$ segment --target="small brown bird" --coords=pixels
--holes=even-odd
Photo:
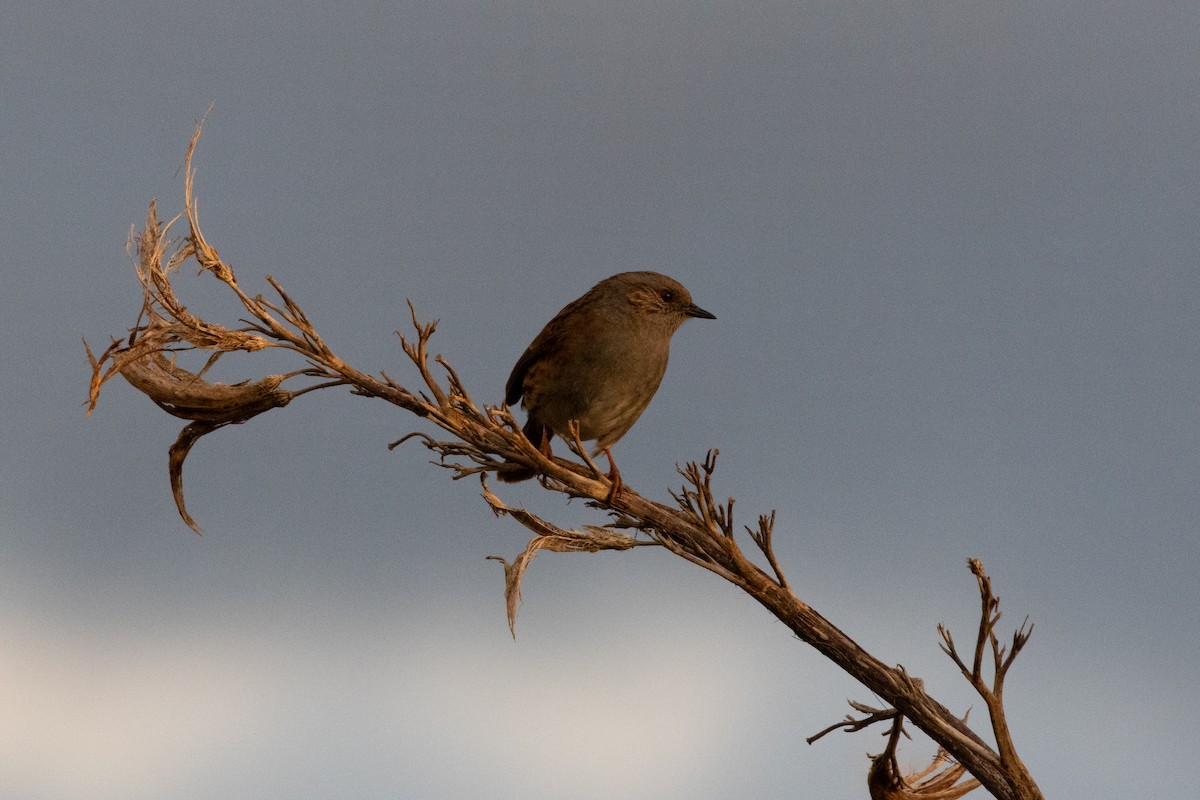
[[[694,304],[688,291],[677,281],[652,271],[620,273],[604,280],[562,310],[543,328],[515,365],[506,385],[506,403],[512,407],[520,400],[529,417],[523,429],[527,438],[545,455],[550,456],[550,441],[554,434],[570,439],[569,421],[578,421],[580,440],[596,442],[596,453],[604,452],[609,461],[610,501],[620,491],[621,479],[609,448],[633,426],[653,397],[666,371],[671,336],[689,318],[715,319],[714,315]],[[515,466],[497,473],[501,481],[514,482],[531,478],[534,470]]]

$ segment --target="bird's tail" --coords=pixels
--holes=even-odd
[[[544,454],[548,457],[551,455],[550,443],[553,433],[547,426],[528,420],[523,428],[523,432],[527,439]],[[524,481],[534,477],[538,473],[532,468],[518,463],[508,462],[496,470],[496,476],[499,481],[507,483],[514,483]]]
[[[536,473],[534,470],[528,467],[510,462],[498,468],[495,474],[498,480],[505,483],[515,483],[524,481],[534,477]]]

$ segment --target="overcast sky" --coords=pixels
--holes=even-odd
[[[9,4],[0,31],[0,326],[0,359],[0,796],[36,800],[268,798],[861,798],[876,732],[803,741],[871,696],[717,578],[659,551],[541,557],[531,568],[515,643],[505,627],[501,568],[485,556],[514,556],[530,534],[487,510],[473,481],[451,482],[419,446],[384,447],[421,423],[381,403],[331,389],[202,440],[188,461],[185,488],[203,537],[178,520],[167,485],[166,452],[181,424],[116,380],[90,419],[83,415],[89,373],[80,338],[100,347],[132,326],[141,300],[123,245],[154,196],[167,219],[182,209],[182,155],[197,120],[213,102],[195,166],[205,233],[252,293],[279,278],[345,360],[413,382],[393,332],[406,326],[405,298],[441,325],[434,341],[480,401],[499,402],[510,366],[546,320],[602,277],[634,268],[675,276],[717,320],[684,325],[656,401],[615,451],[627,484],[658,500],[679,483],[673,465],[719,447],[717,496],[736,496],[742,523],[777,508],[777,552],[798,594],[887,663],[903,663],[935,696],[985,730],[983,708],[936,646],[938,621],[970,640],[979,600],[964,559],[982,558],[1004,603],[1004,635],[1028,615],[1037,628],[1005,687],[1016,745],[1048,798],[1184,797],[1195,789],[1200,491],[1200,10],[1194,2],[742,2],[113,3]],[[186,272],[178,288],[193,311],[232,323],[239,310],[212,279]],[[500,495],[568,525],[603,521],[524,484]],[[220,365],[230,382],[292,367],[286,360],[242,357]],[[932,748],[918,736],[901,761],[919,767]]]

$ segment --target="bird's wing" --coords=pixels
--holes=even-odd
[[[511,407],[516,405],[523,395],[524,390],[523,381],[526,372],[533,359],[533,346],[531,345],[524,353],[513,368],[505,387],[505,403]]]
[[[586,313],[590,308],[591,292],[567,305],[544,327],[525,351],[515,365],[506,384],[505,402],[511,407],[521,399],[524,393],[524,379],[531,366],[539,361],[549,352],[556,350],[560,347],[559,342],[571,335],[571,327],[563,325],[561,321],[564,317],[576,316]]]
[[[515,405],[522,397],[524,393],[524,379],[530,367],[544,356],[547,350],[551,348],[556,337],[551,330],[551,326],[547,325],[527,348],[515,365],[506,384],[505,393],[505,401],[510,407]]]

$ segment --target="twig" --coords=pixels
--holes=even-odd
[[[826,735],[839,729],[848,732],[857,732],[880,722],[893,720],[901,716],[894,708],[888,709],[875,709],[853,701],[848,701],[855,710],[868,715],[859,720],[848,714],[844,720],[829,726],[814,735],[807,738],[806,742],[811,745]]]
[[[980,596],[980,618],[971,667],[967,666],[959,653],[949,630],[941,623],[937,627],[943,641],[940,646],[984,701],[987,709],[1001,764],[1005,772],[1013,777],[1014,785],[1032,784],[1032,779],[1017,753],[1007,721],[1003,703],[1003,691],[1005,678],[1015,659],[1032,635],[1033,625],[1026,619],[1013,635],[1010,649],[1001,645],[994,630],[1001,616],[999,599],[993,592],[991,581],[979,559],[972,558],[967,560],[969,569],[976,578]],[[990,686],[983,674],[983,661],[988,648],[992,655],[992,678]]]

